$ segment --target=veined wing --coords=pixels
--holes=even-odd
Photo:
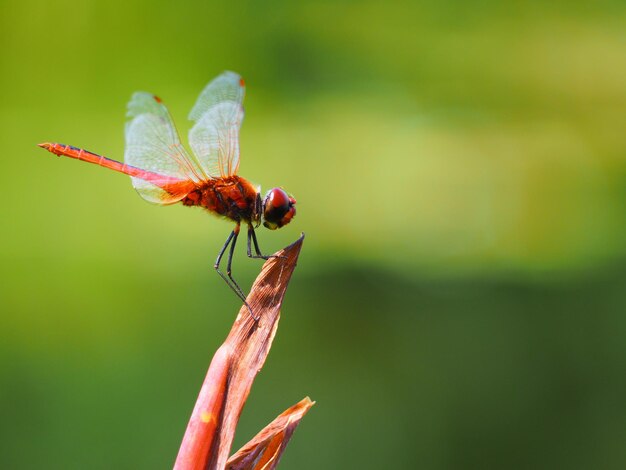
[[[242,103],[244,98],[245,88],[243,79],[236,73],[227,71],[221,74],[207,85],[200,95],[189,116],[195,123],[189,134],[190,145],[205,173],[212,177],[233,175],[237,172],[239,164],[239,131],[244,114]]]
[[[131,177],[133,186],[143,198],[150,202],[161,204],[171,204],[184,198],[188,192],[192,190],[197,183],[208,178],[199,165],[189,155],[182,145],[176,129],[167,109],[158,97],[146,92],[138,92],[133,94],[128,106],[128,120],[125,130],[126,143],[124,163],[164,176],[163,182],[148,181],[137,177]],[[180,189],[188,187],[188,191]]]

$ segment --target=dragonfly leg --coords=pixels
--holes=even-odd
[[[271,258],[277,256],[271,255],[263,255],[260,251],[254,228],[250,225],[248,225],[247,250],[247,256],[250,258],[267,260]],[[252,242],[254,245],[256,255],[252,255]]]
[[[232,239],[235,235],[235,231],[233,230],[229,235],[225,243],[218,254],[214,267],[217,270],[219,270],[219,266],[222,258]]]
[[[231,268],[234,251],[239,233],[240,226],[238,223],[232,232],[231,232],[219,253],[215,263],[214,268],[216,271],[229,287],[243,302],[249,310],[250,314],[255,321],[258,321],[258,317],[253,314],[252,310],[246,300],[246,297],[238,284],[232,276],[232,272]],[[229,256],[228,256],[226,276],[219,268],[221,261],[225,252],[230,244]]]
[[[267,260],[271,258],[286,258],[285,256],[269,255],[263,255],[260,251],[254,228],[250,225],[248,225],[247,253],[247,257],[255,259],[262,259]],[[252,255],[252,248],[251,246],[253,242],[256,254],[257,255]]]

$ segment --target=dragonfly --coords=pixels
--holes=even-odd
[[[255,231],[261,224],[272,231],[290,223],[296,213],[296,199],[280,187],[271,188],[262,199],[261,189],[237,174],[240,160],[239,133],[244,114],[243,103],[245,88],[244,80],[234,72],[226,71],[210,82],[201,93],[189,115],[194,124],[190,130],[188,137],[192,152],[188,152],[181,142],[178,132],[166,107],[160,98],[148,92],[134,92],[128,105],[125,141],[124,163],[97,154],[75,146],[46,142],[38,145],[52,153],[95,164],[130,176],[133,186],[140,196],[149,202],[162,205],[181,203],[186,206],[199,206],[211,213],[232,221],[235,225],[218,254],[213,268],[243,302],[254,317],[241,288],[232,275],[232,259],[242,223],[247,225],[247,257],[267,260],[271,257],[261,253]],[[228,249],[226,273],[220,269],[222,260]]]

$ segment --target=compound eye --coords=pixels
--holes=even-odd
[[[279,188],[274,188],[268,193],[268,197],[266,200],[266,210],[270,209],[270,210],[279,212],[283,214],[288,210],[289,206],[289,197],[287,193],[283,190]]]
[[[295,214],[295,206],[296,201],[283,190],[279,188],[272,188],[267,194],[264,201],[264,209],[263,214],[264,222],[264,226],[273,230],[288,224]]]

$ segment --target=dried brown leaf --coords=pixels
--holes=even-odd
[[[293,433],[303,417],[314,404],[309,398],[305,396],[303,400],[286,410],[269,424],[250,441],[239,450],[228,460],[226,468],[230,470],[271,470],[275,469]]]
[[[246,300],[259,321],[253,319],[245,305],[241,308],[229,335],[214,356],[205,379],[184,436],[174,468],[178,470],[224,469],[227,461],[238,420],[254,379],[264,364],[277,328],[283,298],[300,252],[304,236],[302,235],[295,243],[277,252],[276,256],[266,261]]]

